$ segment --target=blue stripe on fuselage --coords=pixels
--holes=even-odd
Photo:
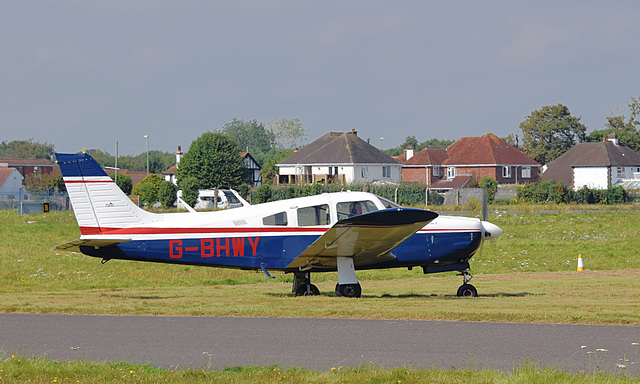
[[[239,268],[259,269],[263,262],[268,269],[285,270],[290,263],[313,242],[317,239],[318,235],[289,235],[281,236],[200,238],[145,240],[126,242],[113,247],[96,249],[92,247],[83,247],[82,252],[89,255],[109,259],[126,259],[144,261]],[[391,251],[398,259],[384,263],[359,267],[357,269],[418,266],[430,264],[436,260],[441,264],[457,263],[463,260],[468,260],[481,245],[481,232],[446,232],[432,233],[418,232]]]

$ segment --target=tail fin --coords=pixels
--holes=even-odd
[[[62,173],[66,188],[70,198],[78,224],[83,235],[88,234],[103,233],[111,229],[128,227],[152,220],[153,214],[143,210],[133,203],[97,163],[92,157],[86,154],[68,154],[56,153],[56,159]]]

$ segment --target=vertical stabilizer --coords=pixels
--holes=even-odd
[[[103,233],[110,229],[129,227],[150,221],[153,214],[141,209],[131,201],[95,161],[92,157],[86,154],[67,154],[57,153],[56,159],[62,173],[66,188],[70,198],[76,218],[82,234]]]

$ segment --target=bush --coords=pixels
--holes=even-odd
[[[160,183],[158,191],[158,199],[162,204],[163,208],[169,208],[173,206],[177,198],[177,188],[172,182],[164,180]]]
[[[140,182],[133,187],[132,193],[140,196],[140,201],[150,206],[158,201],[158,192],[162,179],[157,174],[151,174],[146,177]]]
[[[190,206],[193,207],[196,205],[199,194],[199,182],[197,178],[190,176],[186,176],[188,177],[183,177],[180,181],[180,188],[182,191],[182,200]]]
[[[484,188],[486,185],[487,191],[487,202],[489,203],[493,203],[494,201],[498,186],[498,184],[496,180],[490,177],[484,177],[480,179],[479,183],[479,187]]]

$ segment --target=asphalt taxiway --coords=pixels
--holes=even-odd
[[[127,361],[137,363],[146,363],[165,368],[207,367],[216,368],[252,365],[265,366],[275,364],[285,367],[303,367],[322,371],[337,367],[356,367],[366,363],[381,367],[403,366],[453,368],[491,368],[510,370],[526,362],[557,367],[571,371],[588,371],[595,368],[596,356],[599,369],[615,371],[620,359],[626,357],[633,362],[638,359],[639,349],[632,343],[640,343],[640,327],[629,326],[572,325],[433,321],[335,319],[198,317],[129,316],[0,314],[0,351],[25,356],[45,356],[53,360]]]

